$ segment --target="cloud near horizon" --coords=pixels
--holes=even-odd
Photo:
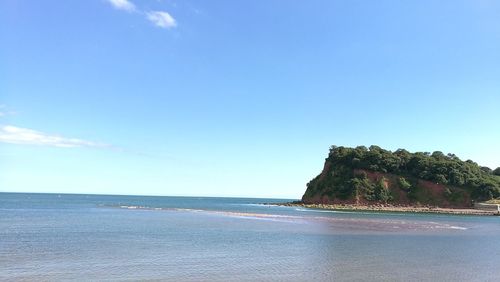
[[[135,4],[128,0],[107,0],[115,9],[122,10],[129,12],[138,12],[141,14],[145,15],[146,19],[153,23],[156,26],[165,29],[169,29],[173,28],[177,26],[177,22],[168,12],[164,11],[141,11],[136,8]]]
[[[0,142],[14,144],[37,145],[66,148],[86,147],[103,148],[109,147],[111,145],[74,138],[68,138],[57,135],[44,133],[39,131],[7,125],[3,126],[0,126]]]

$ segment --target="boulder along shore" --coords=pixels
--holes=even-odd
[[[478,215],[487,216],[500,215],[497,211],[482,210],[470,208],[471,209],[448,208],[432,207],[428,206],[424,207],[410,206],[399,206],[386,204],[382,205],[365,205],[343,204],[308,204],[301,202],[291,202],[287,203],[269,203],[269,205],[287,206],[291,206],[315,209],[348,211],[365,211],[388,212],[422,213],[435,213],[442,214],[465,215]]]

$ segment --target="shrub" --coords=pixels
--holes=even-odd
[[[404,177],[400,177],[398,180],[399,187],[403,190],[406,191],[410,191],[411,189],[411,185]]]

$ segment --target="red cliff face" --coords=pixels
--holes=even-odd
[[[360,169],[352,169],[350,174],[355,175],[365,175],[369,182],[374,184],[378,183],[382,180],[384,188],[388,190],[391,196],[391,200],[387,204],[409,206],[419,206],[417,205],[457,208],[466,208],[472,206],[470,194],[466,189],[449,186],[420,179],[408,178],[406,179],[412,183],[412,188],[406,191],[399,186],[401,175],[392,174]],[[349,204],[368,205],[381,204],[381,201],[369,200],[357,191],[346,198],[337,197],[333,194],[329,192],[333,184],[332,177],[342,172],[335,170],[331,163],[327,161],[321,173],[309,183],[308,188],[302,199],[303,203],[314,204]]]

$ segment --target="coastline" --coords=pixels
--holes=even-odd
[[[370,205],[338,204],[308,204],[300,202],[291,202],[287,203],[275,203],[271,205],[308,208],[313,209],[348,211],[358,211],[381,212],[392,212],[415,213],[433,213],[440,214],[463,215],[493,216],[499,216],[500,214],[495,211],[482,210],[470,208],[470,209],[447,208],[431,207],[402,206],[387,205]]]

